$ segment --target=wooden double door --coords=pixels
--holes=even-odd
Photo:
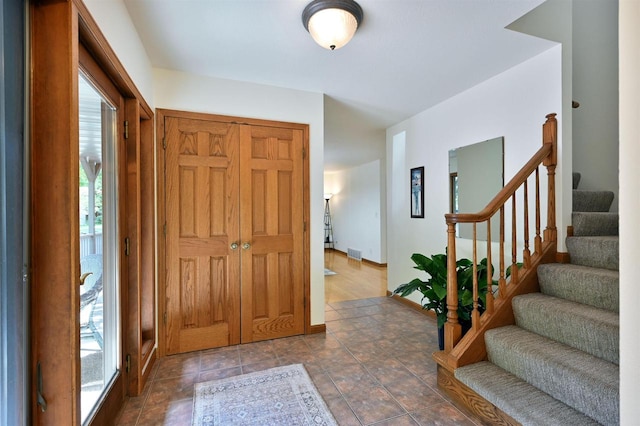
[[[304,192],[304,164],[305,126],[295,125],[287,127],[285,123],[241,124],[230,118],[163,110],[159,116],[164,127],[163,142],[165,155],[166,279],[164,307],[165,353],[171,354],[302,334],[305,328],[305,295]]]

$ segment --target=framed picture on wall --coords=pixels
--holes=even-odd
[[[410,169],[410,182],[411,200],[410,204],[411,212],[411,218],[424,218],[424,167],[418,167]]]

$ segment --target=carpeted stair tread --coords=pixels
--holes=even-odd
[[[619,221],[619,217],[618,213],[600,212],[574,212],[572,215],[572,220],[573,236],[615,236],[619,235],[619,229],[618,225]]]
[[[552,263],[539,265],[537,271],[541,292],[548,295],[561,298],[615,312],[619,312],[619,271],[569,264]]]
[[[605,425],[617,425],[619,421],[619,367],[614,364],[516,326],[508,326],[489,330],[484,334],[489,362],[493,363],[555,398]]]
[[[615,236],[590,236],[588,237],[567,237],[566,243],[570,258],[572,264],[615,270],[619,270],[619,237]]]
[[[536,269],[541,292],[521,295],[511,299],[516,324],[487,330],[484,337],[488,361],[457,368],[454,373],[456,378],[523,425],[619,425],[619,403],[619,214],[609,212],[614,198],[613,191],[578,190],[581,178],[580,173],[573,173],[573,194],[572,235],[565,240],[571,264],[541,264]]]
[[[578,425],[584,426],[599,425],[599,423],[554,398],[490,362],[480,362],[455,369],[455,377],[463,383],[524,426],[536,426],[540,425],[555,426]]]
[[[578,188],[580,180],[581,180],[581,174],[576,172],[573,172],[572,175],[572,189],[574,189],[574,190]]]
[[[614,199],[614,193],[611,191],[596,191],[580,190],[574,189],[573,191],[572,212],[608,212]]]
[[[519,327],[603,359],[619,365],[619,317],[617,313],[538,293],[532,293],[515,297],[512,302],[516,323]]]

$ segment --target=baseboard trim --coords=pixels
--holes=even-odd
[[[417,303],[405,298],[398,295],[394,295],[389,291],[387,291],[387,296],[412,309],[418,311],[423,314],[431,317],[435,319],[436,317],[435,313],[431,310],[427,310],[423,309],[421,305]]]
[[[566,263],[564,264],[570,263],[570,256],[568,252],[556,252],[556,262],[561,263]]]
[[[364,263],[370,264],[369,265],[381,268],[385,268],[387,267],[387,263],[379,263],[363,258],[362,261]],[[337,249],[326,248],[325,251],[331,251],[342,256],[347,257],[347,253]]]
[[[326,333],[326,324],[318,324],[316,325],[310,325],[306,333],[307,335],[314,334]]]
[[[452,372],[443,367],[438,364],[437,371],[437,381],[438,387],[444,391],[451,399],[455,406],[463,411],[469,412],[483,420],[483,423],[489,425],[520,426],[520,424],[507,414],[485,399],[461,382],[456,379]]]

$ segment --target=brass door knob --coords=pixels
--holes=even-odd
[[[243,249],[246,250],[250,248],[251,246],[251,244],[247,242],[245,242],[242,246]]]
[[[238,247],[238,243],[234,242],[235,243],[230,244],[230,248],[233,250],[236,250]]]

